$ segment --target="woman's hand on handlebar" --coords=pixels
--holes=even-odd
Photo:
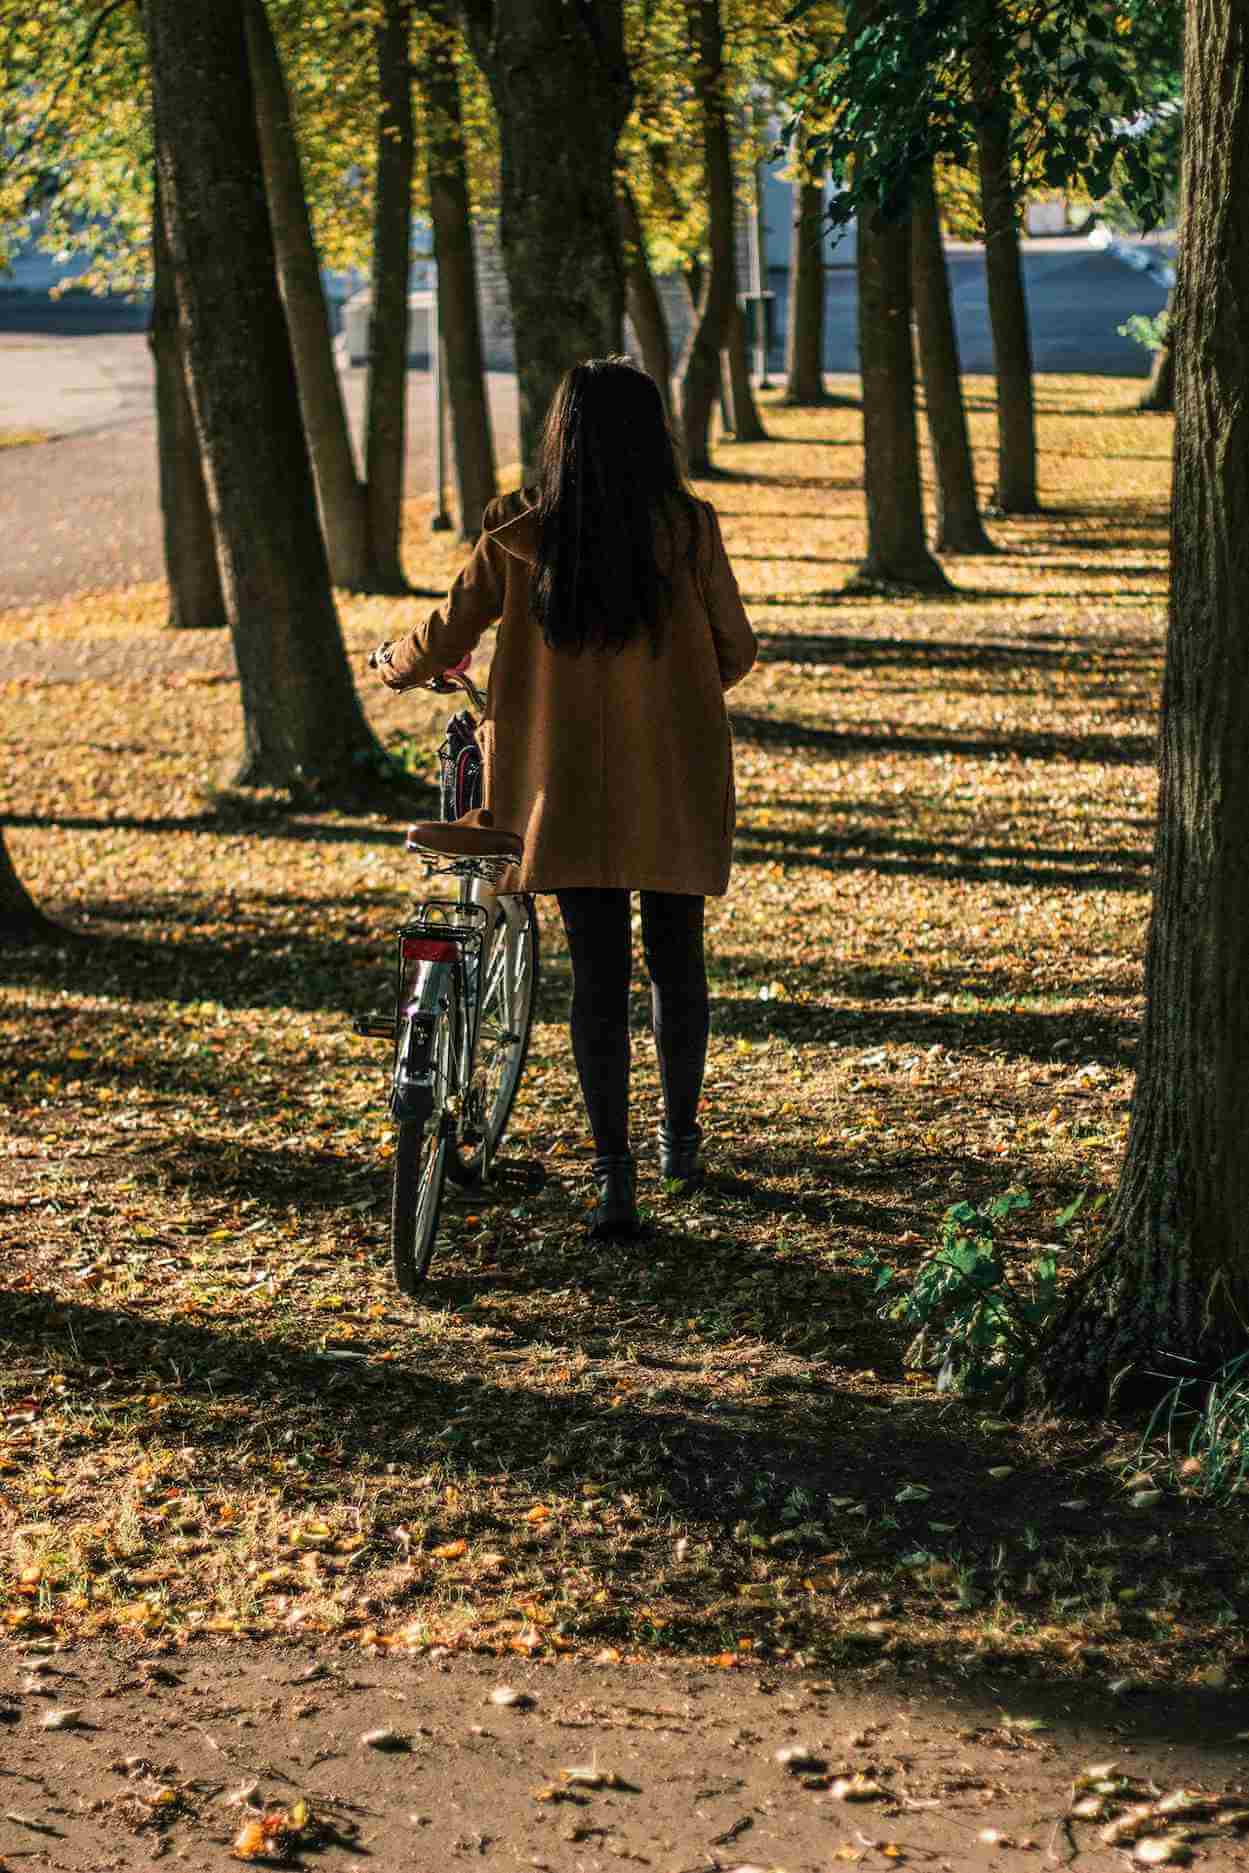
[[[429,680],[427,687],[438,693],[453,692],[465,686],[454,682],[455,678],[465,676],[472,662],[472,654],[470,650],[458,662]]]

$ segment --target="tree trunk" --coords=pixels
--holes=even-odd
[[[994,551],[980,521],[967,423],[962,394],[956,329],[932,172],[928,169],[913,176],[911,225],[913,297],[929,434],[937,485],[936,551],[957,554],[984,553]]]
[[[147,0],[146,10],[160,188],[189,360],[192,401],[212,501],[228,614],[241,683],[245,739],[240,784],[300,787],[335,781],[376,747],[356,698],[333,603],[286,322],[279,295],[259,150],[241,0]]]
[[[914,368],[910,327],[910,223],[886,223],[872,205],[865,203],[858,216],[858,331],[862,388],[865,488],[867,516],[867,555],[852,583],[902,585],[937,590],[949,589],[945,575],[926,547],[915,406]]]
[[[731,413],[734,439],[738,442],[756,442],[768,439],[754,398],[749,366],[748,337],[745,318],[740,304],[735,296],[730,319],[726,345],[721,358],[722,375]]]
[[[1249,950],[1249,876],[1245,861],[1245,829],[1249,822],[1249,378],[1249,332],[1243,315],[1249,288],[1249,19],[1247,0],[1189,0],[1185,36],[1184,223],[1175,306],[1177,415],[1171,524],[1172,582],[1160,735],[1160,790],[1152,917],[1145,964],[1145,1011],[1128,1143],[1107,1237],[1107,1257],[1074,1295],[1044,1365],[1050,1396],[1102,1411],[1113,1386],[1207,1374],[1249,1344]]]
[[[401,544],[405,461],[408,334],[408,301],[415,146],[410,59],[412,0],[382,0],[382,15],[375,32],[379,98],[374,205],[370,327],[366,395],[366,483],[372,556],[378,589],[402,594],[408,588],[402,571]]]
[[[1168,324],[1163,343],[1154,356],[1149,382],[1138,403],[1138,408],[1143,411],[1170,413],[1174,408],[1175,364],[1173,342],[1173,315],[1174,291],[1168,294],[1167,306]]]
[[[679,370],[681,382],[680,422],[688,473],[698,475],[710,472],[710,430],[712,413],[720,383],[720,354],[727,344],[736,298],[734,191],[730,137],[724,97],[723,35],[719,0],[685,0],[693,65],[693,84],[701,112],[705,191],[707,203],[709,263],[703,270],[695,321]]]
[[[805,406],[821,405],[829,401],[823,382],[824,313],[825,306],[824,235],[824,191],[822,179],[794,183],[789,283],[789,318],[786,339],[786,404]]]
[[[154,361],[159,483],[165,565],[169,596],[168,624],[175,628],[221,628],[228,624],[213,526],[186,376],[186,367],[173,272],[157,186],[153,195],[153,291],[148,338]]]
[[[985,232],[985,263],[997,387],[999,448],[997,485],[992,502],[1001,513],[1030,514],[1038,512],[1033,372],[1028,309],[1024,290],[1019,240],[1019,215],[1010,162],[1010,110],[989,53],[978,62],[976,86],[980,118],[978,141],[981,206]]]
[[[284,75],[263,0],[249,0],[244,14],[266,192],[281,288],[296,369],[303,418],[314,469],[332,577],[337,585],[363,591],[372,585],[367,497],[357,472],[341,385],[334,358],[331,332]]]
[[[527,480],[532,472],[548,407],[563,375],[577,360],[620,352],[623,337],[624,281],[615,196],[615,148],[633,96],[624,47],[622,0],[583,0],[573,9],[560,0],[464,0],[473,51],[487,77],[499,119],[501,142],[501,243],[514,324],[522,454]]]
[[[669,420],[672,415],[672,351],[666,316],[646,250],[644,235],[632,192],[624,178],[618,178],[617,193],[626,281],[626,309],[641,348],[644,367],[658,385]]]
[[[424,105],[429,202],[438,270],[439,312],[445,346],[446,376],[452,420],[461,537],[474,541],[480,532],[484,509],[498,491],[487,395],[459,85],[454,56],[456,41],[450,34],[439,35],[430,45],[419,72]]]
[[[22,884],[7,849],[2,826],[0,826],[0,944],[23,945],[59,940],[64,942],[69,940],[69,933],[59,928],[42,914]]]

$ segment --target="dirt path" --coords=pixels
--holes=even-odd
[[[1075,1778],[1101,1760],[1160,1792],[1204,1780],[1228,1791],[1245,1784],[1246,1747],[1220,1724],[1203,1723],[1191,1705],[1159,1698],[1144,1709],[1029,1690],[1024,1707],[987,1695],[961,1698],[893,1678],[830,1680],[790,1666],[772,1672],[447,1658],[376,1659],[334,1651],[193,1648],[118,1654],[81,1647],[66,1653],[13,1652],[0,1668],[0,1868],[113,1869],[170,1853],[190,1867],[221,1867],[241,1829],[306,1801],[312,1816],[289,1857],[349,1868],[530,1867],[572,1873],[619,1866],[812,1873],[843,1863],[1001,1869],[1072,1864],[1091,1872],[1125,1864],[1126,1853],[1099,1840],[1100,1823],[1066,1818]],[[1196,1828],[1188,1846],[1210,1867],[1244,1864],[1231,1829]],[[811,1767],[782,1766],[776,1751],[808,1749]],[[79,1726],[47,1730],[50,1713],[79,1710]],[[382,1750],[361,1740],[381,1728],[397,1746]],[[504,1685],[520,1696],[510,1705],[494,1701]],[[867,1799],[844,1799],[843,1777]]]

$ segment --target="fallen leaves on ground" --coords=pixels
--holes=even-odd
[[[860,1255],[912,1267],[933,1243],[945,1206],[1023,1183],[1035,1199],[1006,1249],[1033,1255],[1075,1196],[1111,1188],[1125,1135],[1148,899],[1154,719],[1163,628],[1169,423],[1134,413],[1132,384],[1051,377],[1039,383],[1043,514],[991,523],[998,554],[950,564],[958,593],[935,601],[838,595],[862,547],[857,411],[765,409],[773,442],[722,451],[731,477],[711,487],[760,642],[759,670],[733,697],[740,819],[734,889],[707,910],[714,1021],[704,1113],[712,1178],[691,1197],[665,1189],[644,1155],[641,1192],[652,1230],[641,1254],[583,1240],[588,1148],[566,1034],[567,958],[546,907],[542,998],[511,1142],[549,1172],[541,1192],[449,1199],[431,1281],[415,1306],[396,1295],[385,1250],[389,1132],[380,1055],[349,1024],[388,994],[391,932],[418,882],[384,811],[307,810],[214,792],[240,732],[226,642],[165,634],[156,587],[0,618],[7,761],[0,796],[19,870],[46,908],[99,938],[91,948],[4,954],[5,1266],[0,1312],[0,1619],[14,1638],[91,1634],[323,1637],[375,1651],[619,1659],[675,1649],[719,1665],[796,1654],[847,1669],[1192,1684],[1223,1651],[1243,1533],[1185,1491],[1123,1490],[1100,1428],[986,1416],[906,1365],[904,1332],[880,1315]],[[395,600],[344,600],[344,627],[375,727],[428,775],[445,705],[364,688],[363,651],[411,617]],[[637,1137],[645,1153],[659,1094],[640,978],[635,985]],[[439,584],[453,565],[446,544],[410,536],[412,577]],[[990,481],[992,414],[971,411],[982,483]],[[1061,1238],[1067,1273],[1088,1249],[1078,1227]]]

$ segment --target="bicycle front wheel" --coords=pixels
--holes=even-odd
[[[469,1104],[471,1139],[460,1139],[448,1154],[447,1169],[453,1180],[465,1186],[479,1180],[486,1159],[496,1154],[510,1118],[527,1055],[535,1009],[540,957],[536,909],[532,897],[518,895],[498,901],[479,1021],[477,1052]]]
[[[391,1253],[395,1281],[402,1292],[414,1296],[427,1276],[438,1227],[454,1123],[447,1108],[452,1082],[452,1065],[459,1042],[459,1000],[452,977],[449,986],[448,1004],[438,1019],[431,1055],[433,1103],[428,1119],[401,1119],[396,1130],[391,1197]]]

